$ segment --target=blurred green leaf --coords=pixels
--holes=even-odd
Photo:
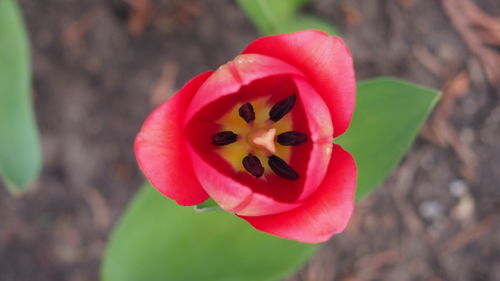
[[[255,230],[243,220],[227,212],[217,212],[197,213],[190,207],[181,207],[156,191],[148,184],[141,189],[123,217],[112,236],[104,257],[102,272],[102,281],[191,281],[195,280],[212,281],[275,281],[290,274],[311,256],[317,246],[278,238]]]
[[[304,5],[310,2],[309,0],[237,0],[238,3],[257,27],[262,33],[268,35],[291,32],[309,29],[318,29],[333,35],[338,35],[337,31],[334,26],[318,17],[311,15],[301,15],[298,10]]]
[[[327,33],[331,35],[340,35],[337,29],[331,24],[327,21],[321,18],[313,16],[305,15],[300,15],[295,18],[296,19],[288,24],[290,25],[284,26],[283,32],[292,32],[302,30],[311,29],[315,29],[320,30]]]
[[[11,192],[16,194],[25,190],[28,184],[38,176],[41,166],[41,162],[39,138],[34,118],[31,90],[31,74],[28,38],[20,10],[15,1],[11,0],[0,0],[0,176],[4,181]]]
[[[357,200],[372,190],[384,180],[395,167],[409,148],[424,122],[439,99],[439,95],[437,91],[392,78],[377,78],[358,83],[356,108],[351,125],[347,132],[333,141],[342,146],[354,156],[358,167],[358,183],[356,196]]]
[[[200,212],[217,211],[222,210],[224,209],[220,208],[218,204],[211,198],[208,199],[202,203],[194,206],[195,211]]]

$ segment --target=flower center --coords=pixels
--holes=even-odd
[[[288,113],[293,109],[296,101],[296,95],[292,95],[279,101],[270,108],[266,104],[263,98],[245,103],[237,107],[217,121],[225,129],[212,136],[212,144],[218,147],[219,154],[229,162],[237,170],[243,170],[258,178],[271,171],[281,177],[293,181],[298,179],[299,175],[288,163],[290,156],[290,147],[305,143],[308,139],[306,134],[298,132],[292,130],[292,119]]]
[[[267,128],[263,128],[252,132],[248,135],[248,141],[252,144],[256,146],[261,149],[267,150],[271,154],[276,152],[275,142],[276,130],[275,128],[265,129]]]

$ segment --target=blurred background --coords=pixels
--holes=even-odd
[[[247,44],[259,36],[258,32],[235,2],[228,0],[136,0],[36,1],[20,0],[32,45],[35,110],[41,133],[44,158],[42,174],[29,192],[16,200],[4,188],[0,188],[0,280],[77,281],[98,280],[100,259],[112,228],[143,180],[135,162],[132,149],[133,140],[147,114],[195,74],[215,68],[236,56]],[[397,169],[383,185],[369,196],[360,201],[347,231],[322,246],[315,257],[297,274],[287,281],[444,280],[500,280],[500,2],[496,0],[350,0],[314,0],[305,9],[334,23],[339,29],[353,52],[358,80],[386,74],[442,90],[443,98],[412,148]]]

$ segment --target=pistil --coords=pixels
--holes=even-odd
[[[263,149],[272,154],[276,152],[275,141],[276,130],[275,128],[271,128],[267,129],[263,128],[264,129],[259,129],[249,134],[248,139],[250,143],[259,148]]]

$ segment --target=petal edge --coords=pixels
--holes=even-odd
[[[276,58],[295,66],[303,72],[323,98],[329,109],[332,117],[334,128],[334,137],[343,133],[348,127],[350,123],[354,109],[356,91],[356,87],[352,56],[344,41],[339,37],[331,36],[323,32],[315,30],[308,30],[299,32],[269,36],[260,38],[248,45],[242,54],[260,54]]]
[[[325,179],[316,192],[302,205],[290,211],[279,214],[259,217],[250,217],[240,216],[258,230],[276,235],[287,239],[291,239],[308,243],[314,243],[325,242],[335,234],[344,230],[352,214],[354,206],[354,198],[356,183],[356,166],[354,160],[350,154],[337,145],[333,145],[333,149],[332,158]]]
[[[210,76],[213,72],[207,72],[197,76],[191,80],[171,98],[158,107],[149,115],[135,139],[134,148],[137,161],[141,169],[147,178],[156,189],[166,196],[176,201],[181,205],[193,205],[198,204],[208,199],[208,195],[200,184],[195,175],[188,154],[183,136],[183,126],[185,113],[190,101],[200,87]]]

